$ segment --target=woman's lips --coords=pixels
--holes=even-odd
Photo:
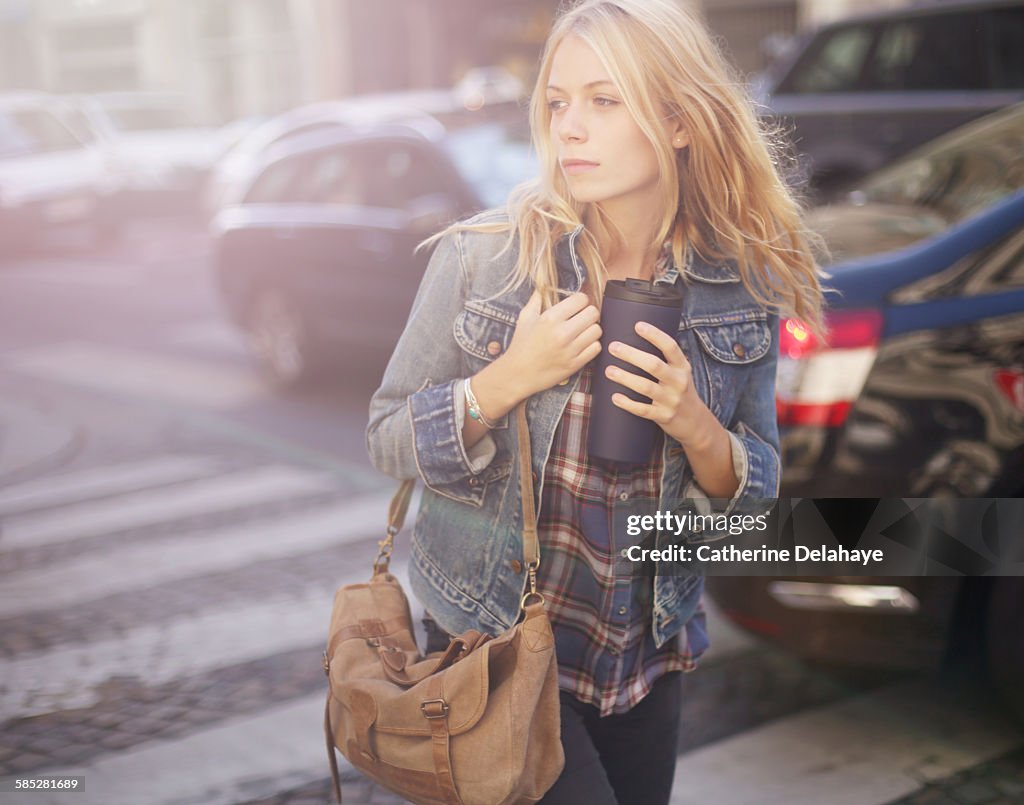
[[[561,163],[566,174],[573,175],[587,172],[597,167],[599,163],[591,162],[583,160],[566,160]]]

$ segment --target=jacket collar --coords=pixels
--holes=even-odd
[[[662,259],[667,260],[667,268],[654,282],[659,283],[669,283],[674,284],[681,274],[689,279],[712,284],[735,283],[740,282],[740,277],[737,269],[732,261],[709,263],[702,258],[690,247],[684,257],[684,265],[681,272],[671,257],[671,250],[666,242]],[[587,278],[587,269],[577,249],[577,244],[585,226],[581,223],[572,231],[563,235],[555,245],[555,258],[559,287],[574,292],[579,291]]]

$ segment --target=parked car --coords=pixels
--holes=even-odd
[[[460,84],[451,89],[421,90],[372,94],[304,105],[272,118],[251,129],[226,152],[215,167],[204,191],[204,207],[212,218],[224,205],[236,202],[270,150],[291,139],[312,132],[370,124],[397,123],[421,127],[427,135],[438,130],[438,126],[459,126],[482,117],[519,117],[522,86],[504,71],[478,69],[469,71]]]
[[[483,115],[445,126],[416,112],[414,126],[386,122],[311,131],[278,144],[235,202],[223,207],[213,221],[216,268],[225,305],[268,375],[280,385],[294,384],[330,368],[366,372],[380,369],[401,333],[430,253],[413,251],[418,243],[444,225],[479,209],[501,203],[511,188],[534,172],[525,115],[504,119]]]
[[[75,124],[91,132],[103,150],[108,169],[119,177],[124,193],[124,213],[179,211],[198,201],[214,166],[239,134],[235,128],[197,125],[190,117],[183,98],[169,93],[141,92],[110,92],[70,97],[67,101],[75,107]]]
[[[800,165],[798,172],[826,199],[859,178],[922,144],[973,119],[1024,99],[1024,2],[1020,0],[960,0],[892,9],[834,22],[798,40],[792,51],[755,80],[755,94],[792,138]]]
[[[944,530],[955,540],[983,520],[976,507],[989,507],[988,498],[1024,498],[1024,105],[1018,105],[957,129],[861,182],[842,202],[816,210],[811,220],[823,232],[840,260],[831,266],[830,336],[821,344],[796,320],[781,322],[777,394],[783,462],[782,498],[847,498],[854,509],[863,498],[926,498],[962,501]],[[908,578],[711,578],[710,593],[737,622],[811,658],[865,666],[923,669],[960,653],[982,636],[991,671],[1011,701],[1024,716],[1024,576],[972,577],[953,574]],[[1005,524],[985,542],[991,550],[1017,550],[1016,566],[1024,571],[1024,554],[1018,549],[1024,528],[1019,505],[1011,513],[1017,526]],[[950,543],[960,560],[985,571],[988,558]]]
[[[62,121],[62,105],[59,99],[44,92],[0,93],[0,257],[10,256],[31,247],[70,240],[76,245],[92,246],[102,237],[108,222],[106,205],[117,188],[104,169],[102,157],[95,145],[80,139]]]

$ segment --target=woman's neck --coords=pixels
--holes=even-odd
[[[661,247],[652,247],[651,243],[656,235],[656,226],[659,216],[652,214],[641,214],[638,205],[623,209],[609,209],[606,205],[601,209],[611,221],[622,237],[617,249],[605,263],[608,279],[638,278],[648,280],[654,277]],[[603,244],[599,244],[602,254],[609,254],[612,250],[611,244]]]

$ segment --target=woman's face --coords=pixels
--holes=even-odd
[[[611,81],[594,50],[577,36],[567,36],[557,47],[553,56],[547,91],[547,101],[551,116],[550,139],[562,172],[574,198],[581,202],[601,202],[608,211],[625,203],[635,212],[637,205],[649,205],[652,209],[656,202],[659,173],[655,150],[626,108],[621,94]]]

